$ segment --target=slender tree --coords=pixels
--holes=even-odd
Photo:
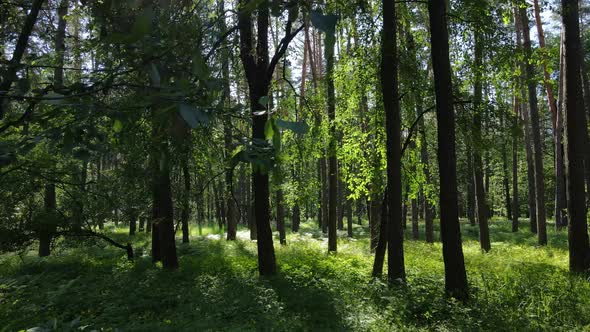
[[[428,5],[430,28],[432,61],[434,74],[438,131],[438,156],[440,180],[440,211],[441,237],[443,245],[443,259],[445,266],[445,287],[447,294],[462,299],[468,299],[468,287],[463,254],[460,227],[458,217],[458,203],[456,165],[455,136],[455,116],[453,108],[453,98],[450,60],[449,55],[449,42],[447,20],[447,9],[445,0],[429,0]]]
[[[584,187],[584,160],[588,142],[583,128],[586,123],[584,112],[580,77],[581,61],[579,19],[579,6],[577,0],[562,0],[562,21],[564,29],[565,61],[565,96],[566,130],[566,169],[569,227],[568,226],[569,258],[570,272],[585,272],[589,267],[589,245],[587,221],[587,210]]]
[[[387,229],[388,235],[387,239],[388,255],[388,280],[391,285],[400,280],[405,282],[405,273],[403,243],[403,232],[401,220],[402,207],[401,154],[401,118],[398,94],[398,76],[396,27],[397,23],[395,0],[383,0],[383,28],[382,35],[380,76],[383,102],[385,113],[386,137],[387,181],[387,210]]]

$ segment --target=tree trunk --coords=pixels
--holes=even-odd
[[[452,103],[453,98],[448,33],[446,0],[430,0],[428,4],[431,40],[431,47],[436,99],[436,105],[438,128],[438,152],[440,183],[440,205],[441,237],[443,245],[443,259],[445,266],[445,287],[447,294],[462,299],[468,299],[468,287],[463,254],[460,227],[458,217],[458,208],[455,141],[455,116]]]
[[[328,233],[328,222],[329,218],[328,213],[329,207],[328,186],[327,165],[327,161],[325,157],[321,157],[319,160],[320,164],[321,178],[321,201],[320,203],[321,213],[320,217],[321,221],[321,228],[323,233],[326,234]]]
[[[334,50],[336,37],[325,32],[325,49],[326,67],[327,95],[328,109],[329,131],[328,162],[328,217],[328,252],[337,252],[337,199],[338,191],[336,145],[335,102],[334,71]]]
[[[129,236],[133,236],[136,234],[137,228],[137,217],[135,212],[131,212],[129,218],[130,216],[129,223]]]
[[[581,48],[579,26],[579,13],[578,2],[574,0],[562,0],[562,15],[565,34],[565,102],[566,124],[566,170],[569,224],[568,231],[569,253],[569,261],[570,271],[583,274],[589,267],[589,245],[587,219],[587,210],[584,187],[584,161],[588,142],[584,129],[586,121],[582,99],[582,88],[580,80],[581,60]]]
[[[467,171],[468,175],[467,190],[467,214],[469,222],[471,226],[476,226],[475,214],[476,216],[475,209],[475,188],[473,162],[473,153],[470,144],[467,147]]]
[[[300,225],[301,219],[301,215],[300,206],[298,202],[296,202],[293,208],[292,213],[292,231],[295,233],[299,232]]]
[[[524,42],[523,44],[527,60],[525,65],[528,91],[531,132],[533,147],[533,159],[535,182],[536,216],[537,222],[538,241],[539,245],[546,245],[547,241],[544,190],[543,149],[542,145],[540,124],[539,123],[539,115],[536,91],[536,85],[534,79],[535,74],[534,65],[528,61],[532,55],[530,36],[529,22],[527,17],[526,8],[520,8],[521,13],[522,29]]]
[[[276,193],[276,219],[277,229],[279,233],[279,239],[281,245],[286,245],[285,219],[285,215],[283,199],[283,191],[279,188]]]
[[[401,113],[398,94],[398,69],[396,27],[397,23],[395,3],[393,0],[383,0],[383,27],[381,49],[380,77],[385,115],[386,137],[387,181],[386,193],[387,203],[388,259],[388,281],[390,285],[400,281],[405,283],[405,272],[403,242],[403,231],[401,219],[402,203],[401,158]]]
[[[564,102],[563,102],[565,94],[565,49],[563,42],[565,38],[563,26],[562,26],[560,48],[560,64],[559,87],[558,91],[559,95],[559,103],[557,112],[554,138],[555,154],[555,175],[556,179],[555,204],[555,225],[557,230],[567,226],[568,222],[567,213],[567,208],[566,189],[564,156],[563,137]]]
[[[182,204],[181,220],[182,228],[182,243],[189,243],[189,239],[190,233],[189,228],[190,208],[189,199],[191,191],[191,187],[190,174],[189,170],[188,161],[189,156],[187,152],[187,155],[183,157],[182,164],[182,168],[184,184],[184,190],[182,198],[183,199]]]
[[[483,108],[481,104],[483,95],[482,84],[483,77],[481,72],[484,53],[481,33],[475,32],[475,73],[474,96],[473,105],[474,103],[473,128],[473,143],[474,147],[473,154],[473,172],[475,188],[475,196],[477,217],[479,228],[479,237],[481,249],[487,252],[491,249],[489,234],[488,217],[488,210],[486,198],[486,192],[484,188],[482,153],[484,145],[482,138],[482,116]]]
[[[513,203],[512,226],[512,232],[518,232],[519,226],[520,207],[519,206],[518,179],[518,134],[517,134],[519,126],[519,100],[517,96],[515,96],[514,101],[514,107],[515,115],[513,124],[512,151],[512,165]]]
[[[381,207],[381,220],[379,230],[378,241],[375,250],[375,255],[373,267],[372,276],[376,278],[382,276],[385,254],[388,243],[388,209],[387,204],[388,200],[386,191]]]

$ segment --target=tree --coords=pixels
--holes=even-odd
[[[405,272],[403,246],[403,232],[401,219],[402,209],[401,156],[401,118],[398,93],[398,80],[396,24],[397,24],[395,2],[391,0],[383,0],[383,30],[382,35],[380,76],[383,102],[385,113],[387,169],[387,201],[383,202],[387,205],[387,219],[388,273],[388,280],[391,285],[400,280],[405,282]]]
[[[468,299],[468,287],[463,254],[458,212],[455,141],[455,117],[453,107],[453,95],[449,54],[449,47],[446,0],[429,0],[428,7],[430,25],[432,62],[435,84],[436,106],[438,129],[438,158],[440,178],[440,209],[441,239],[443,243],[443,258],[445,266],[445,289],[449,295],[462,299]]]
[[[543,150],[541,138],[541,130],[539,122],[539,114],[536,90],[536,84],[534,80],[535,72],[534,65],[530,60],[532,53],[529,23],[526,7],[520,7],[520,16],[522,23],[523,44],[526,60],[525,68],[529,105],[529,112],[531,131],[535,186],[536,212],[536,217],[538,237],[538,243],[541,245],[547,245],[546,221],[545,202],[544,196],[545,192],[543,160]]]
[[[584,129],[586,122],[584,111],[580,78],[581,60],[579,18],[579,6],[576,0],[562,0],[562,21],[564,29],[565,61],[565,85],[566,141],[566,168],[568,211],[569,227],[568,225],[569,261],[570,271],[580,273],[585,271],[590,267],[588,230],[587,223],[587,210],[584,187],[584,159],[587,152],[588,144]]]
[[[285,36],[282,40],[278,50],[269,62],[268,43],[269,13],[269,0],[260,1],[240,0],[238,11],[238,28],[240,36],[240,56],[247,80],[249,89],[249,100],[252,113],[252,136],[253,144],[258,148],[264,149],[267,144],[265,137],[265,128],[268,118],[267,102],[270,84],[277,63],[285,53],[290,42],[303,27],[291,32],[292,21],[287,22]],[[276,265],[270,221],[269,190],[269,183],[268,170],[263,169],[259,164],[253,163],[252,189],[254,204],[254,214],[257,235],[258,261],[258,267],[260,275],[265,276],[276,274]],[[256,18],[256,40],[253,36],[252,25],[252,18],[254,11]],[[254,42],[256,42],[256,47],[254,50]]]

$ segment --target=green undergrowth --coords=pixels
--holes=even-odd
[[[244,230],[240,230],[238,242],[218,240],[217,230],[205,227],[200,237],[194,229],[190,245],[179,244],[180,270],[171,273],[150,262],[148,237],[140,233],[132,239],[139,257],[133,262],[126,261],[124,252],[97,242],[59,243],[52,257],[41,259],[30,254],[0,256],[0,331],[15,331],[37,327],[39,331],[92,331],[246,331],[250,330],[295,331],[349,330],[362,331],[429,330],[446,331],[529,331],[550,330],[573,331],[590,330],[590,285],[584,276],[572,276],[567,271],[567,233],[550,231],[550,246],[537,248],[535,236],[524,226],[515,235],[506,221],[496,220],[491,223],[492,251],[486,255],[480,252],[476,226],[463,225],[465,259],[471,288],[471,300],[464,304],[444,297],[444,270],[441,245],[408,240],[405,244],[407,285],[390,288],[381,280],[370,280],[373,257],[370,253],[366,228],[355,225],[355,239],[346,239],[344,231],[339,241],[339,253],[327,254],[327,241],[311,222],[304,224],[299,234],[289,234],[286,247],[275,243],[279,272],[276,277],[263,279],[257,276],[256,244],[248,240]],[[111,229],[111,235],[120,241],[128,241],[125,229]]]

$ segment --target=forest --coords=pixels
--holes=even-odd
[[[590,0],[0,0],[0,331],[590,331],[590,249],[588,228],[590,191]]]

